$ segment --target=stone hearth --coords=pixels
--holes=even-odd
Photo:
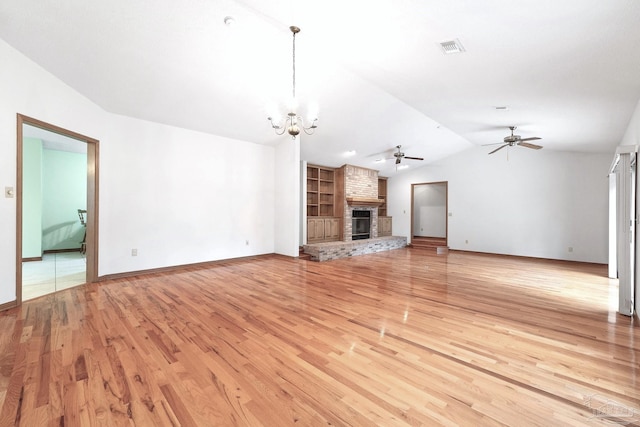
[[[352,241],[335,241],[304,245],[303,247],[304,253],[309,254],[312,261],[325,261],[332,260],[354,256],[368,254],[402,248],[407,246],[407,241],[406,237],[392,236],[391,236]]]

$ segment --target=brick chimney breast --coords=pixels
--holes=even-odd
[[[366,209],[371,211],[371,223],[370,237],[378,237],[378,211],[377,207],[365,206],[357,206],[357,204],[349,204],[346,199],[349,198],[378,199],[378,171],[376,170],[350,165],[344,165],[344,192],[345,200],[343,200],[344,211],[343,218],[343,235],[345,241],[352,241],[352,212],[354,208],[361,210]]]

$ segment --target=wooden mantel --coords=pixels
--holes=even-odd
[[[385,203],[384,199],[373,198],[353,197],[347,197],[346,200],[348,205],[353,206],[360,206],[377,207]]]

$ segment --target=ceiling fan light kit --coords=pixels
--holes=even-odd
[[[492,151],[488,153],[489,155],[494,153],[506,147],[521,146],[527,148],[538,150],[544,147],[540,145],[534,144],[527,141],[540,140],[540,137],[535,137],[523,138],[519,135],[515,135],[514,132],[517,128],[516,126],[508,126],[511,131],[511,135],[504,137],[503,143],[489,144],[486,145],[491,145],[502,144],[501,146]]]
[[[295,46],[296,34],[300,32],[300,28],[296,26],[290,26],[289,28],[293,35],[292,54],[293,73],[292,74],[292,105],[291,110],[286,116],[283,124],[276,123],[272,117],[268,117],[272,127],[275,131],[277,135],[281,135],[287,132],[294,139],[300,134],[301,130],[309,135],[313,134],[317,126],[317,117],[313,119],[310,126],[304,126],[304,120],[294,111],[296,102],[296,65]]]

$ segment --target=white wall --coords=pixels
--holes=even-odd
[[[23,233],[22,258],[37,258],[42,257],[43,253],[42,240],[42,223],[43,199],[42,195],[43,179],[42,180],[43,151],[42,140],[33,138],[23,138],[23,208],[22,223]]]
[[[42,233],[42,251],[60,249],[79,249],[86,229],[81,225],[77,210],[87,208],[87,154],[47,149],[42,150],[42,189],[39,194],[42,198],[42,215],[40,232]],[[28,190],[23,187],[23,211],[27,209],[24,204]],[[23,245],[25,242],[26,226],[23,222]]]
[[[631,118],[628,126],[622,141],[620,145],[640,145],[640,99]]]
[[[16,113],[20,113],[100,140],[99,245],[98,276],[103,275],[274,252],[275,161],[274,148],[143,121],[107,113],[5,43],[0,39],[0,138],[0,188],[16,185]],[[15,274],[16,198],[1,198],[0,203],[0,240],[0,304],[15,300]],[[132,248],[138,249],[138,257],[131,257]]]
[[[89,135],[100,139],[100,246],[99,275],[201,262],[274,252],[274,177],[273,148],[119,116],[111,116],[111,127],[102,139],[99,135]],[[135,248],[139,255],[133,258],[130,251]]]
[[[300,187],[300,146],[303,139],[300,135],[295,141],[289,137],[283,137],[284,139],[275,149],[275,180],[276,186],[275,203],[275,252],[279,254],[296,257],[299,255],[300,213],[300,202],[301,198]]]
[[[622,141],[620,145],[640,145],[640,99],[632,116]],[[638,238],[636,235],[635,264],[636,269],[635,274],[635,309],[636,313],[640,313],[640,281],[638,281],[640,270],[640,247],[638,247]],[[640,196],[638,193],[638,189],[640,189],[640,173],[636,173],[636,201],[640,200]],[[636,233],[640,229],[636,225]]]
[[[608,168],[611,161],[611,154],[591,154],[560,152],[545,150],[510,149],[507,157],[506,149],[489,157],[485,148],[477,147],[452,156],[434,165],[426,166],[389,179],[389,211],[393,218],[394,235],[410,236],[411,183],[448,181],[449,209],[448,242],[451,249],[601,263],[607,263]]]

